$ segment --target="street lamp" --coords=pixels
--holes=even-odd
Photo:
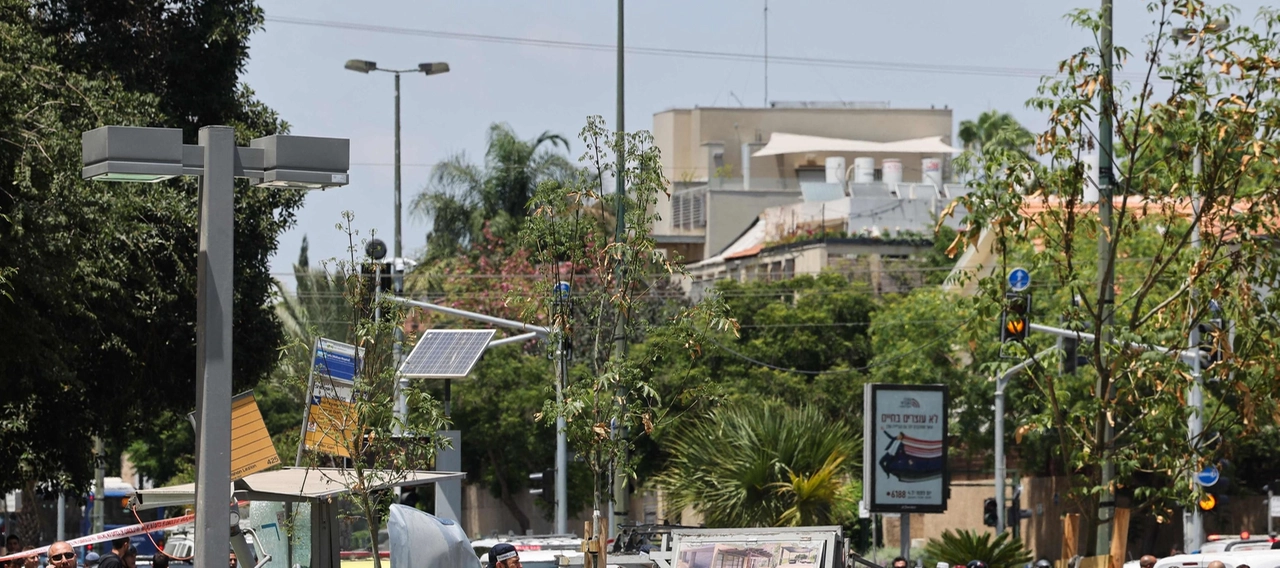
[[[1194,450],[1203,432],[1203,422],[1202,417],[1204,410],[1203,381],[1200,356],[1194,356],[1191,361],[1193,383],[1187,394],[1187,403],[1194,410],[1188,417],[1188,440]],[[1201,184],[1202,168],[1202,150],[1197,143],[1192,165],[1193,174],[1192,195],[1192,220],[1190,246],[1194,249],[1199,247],[1199,213],[1200,209],[1197,184]],[[1189,514],[1184,514],[1184,550],[1198,550],[1205,539],[1202,512],[1198,507],[1192,506]],[[1172,29],[1171,36],[1177,41],[1190,41],[1201,34],[1214,35],[1226,31],[1231,25],[1224,19],[1215,19],[1204,26],[1202,30],[1186,27]],[[1201,334],[1197,325],[1189,325],[1188,347],[1193,350],[1198,349],[1201,342]],[[1201,120],[1205,106],[1204,98],[1197,99],[1196,121]],[[1189,309],[1189,319],[1194,318],[1194,288],[1191,295],[1192,305]],[[1203,71],[1202,80],[1205,84],[1207,94],[1208,70]]]
[[[450,72],[449,64],[444,62],[420,63],[416,69],[386,69],[378,67],[376,62],[367,60],[351,59],[344,64],[345,69],[365,74],[376,71],[392,73],[395,77],[395,137],[394,160],[394,212],[395,216],[394,233],[394,258],[402,258],[401,201],[400,100],[400,77],[402,73],[422,73],[426,75],[434,75]],[[397,288],[396,293],[401,293]]]
[[[182,144],[182,129],[108,126],[82,133],[83,178],[104,181],[155,182],[183,175],[200,177],[197,312],[197,398],[196,547],[194,563],[199,566],[224,566],[230,545],[232,348],[234,177],[254,179],[259,187],[320,189],[348,185],[349,140],[279,135],[255,139],[249,147],[236,147],[233,127],[211,126],[200,128],[197,145]]]
[[[379,68],[374,61],[351,59],[344,64],[344,68],[364,74],[374,71],[388,72],[394,74],[395,99],[394,156],[394,248],[392,281],[394,294],[399,297],[403,291],[403,270],[395,268],[403,265],[402,239],[401,172],[401,144],[400,79],[402,73],[422,73],[427,76],[450,72],[449,64],[444,62],[420,63],[416,69],[402,69],[398,70]],[[404,393],[409,381],[401,376],[395,384],[395,400],[393,433],[398,435],[407,415],[407,401]],[[403,337],[403,330],[397,326],[393,346],[393,359],[398,370],[401,358],[401,345]]]

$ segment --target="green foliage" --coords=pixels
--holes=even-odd
[[[486,230],[491,230],[499,238],[510,240],[517,235],[528,212],[529,203],[538,185],[546,180],[563,180],[573,175],[574,167],[565,156],[554,151],[557,145],[569,150],[568,141],[560,135],[547,132],[532,140],[521,140],[507,124],[494,123],[490,128],[484,166],[471,163],[461,152],[433,166],[430,185],[415,198],[411,210],[431,222],[432,227],[427,236],[427,261],[449,258],[484,243]]]
[[[1280,159],[1280,105],[1276,105],[1280,62],[1280,13],[1262,10],[1253,28],[1238,25],[1220,34],[1203,33],[1213,20],[1234,16],[1232,7],[1215,8],[1197,0],[1170,0],[1148,4],[1156,23],[1139,64],[1147,80],[1139,84],[1109,84],[1099,62],[1099,46],[1087,46],[1062,61],[1059,74],[1045,79],[1030,106],[1049,114],[1048,129],[1037,137],[1037,160],[1008,150],[961,156],[957,164],[974,175],[973,192],[962,199],[969,225],[993,235],[1000,261],[994,276],[981,281],[981,294],[970,306],[984,318],[996,318],[1003,293],[1002,276],[1009,267],[1021,265],[1032,269],[1037,317],[1115,341],[1081,345],[1089,361],[1076,375],[1058,376],[1053,356],[1030,368],[1019,382],[1031,386],[1043,406],[1023,419],[1017,430],[1050,434],[1088,519],[1110,489],[1133,499],[1134,506],[1169,519],[1175,506],[1193,504],[1199,490],[1185,476],[1241,446],[1212,442],[1228,432],[1237,440],[1280,423],[1275,377],[1280,368],[1280,321],[1275,317],[1280,270],[1275,251],[1280,194],[1274,191]],[[1190,331],[1212,316],[1210,299],[1235,329],[1207,339],[1225,358],[1205,371],[1208,387],[1203,436],[1188,443],[1186,396],[1195,384],[1186,361],[1170,355],[1184,348]],[[1082,203],[1085,187],[1082,155],[1100,147],[1094,126],[1104,116],[1117,125],[1112,159],[1116,182],[1111,228],[1102,226],[1092,206]],[[1082,9],[1071,14],[1073,23],[1095,34],[1104,23],[1096,12]],[[1034,336],[1019,357],[1051,346],[1052,338]],[[1174,27],[1191,28],[1195,41],[1175,43],[1169,35]],[[1099,275],[1114,274],[1114,304],[1104,296]],[[1115,464],[1115,486],[1103,485],[1103,463]],[[1151,83],[1159,78],[1168,81],[1157,98]],[[965,240],[976,243],[979,231],[970,231]],[[1103,104],[1102,94],[1113,94],[1114,104]],[[1117,61],[1130,52],[1116,47]],[[1108,254],[1099,256],[1100,240]]]
[[[1034,135],[1019,123],[1012,115],[991,110],[980,113],[976,120],[964,120],[960,122],[958,135],[965,150],[979,154],[990,154],[998,151],[1027,152],[1033,145],[1035,141]]]
[[[20,487],[22,480],[58,480],[84,487],[91,475],[91,435],[100,433],[114,449],[139,438],[138,456],[143,463],[181,462],[191,449],[176,429],[191,428],[181,418],[194,407],[196,216],[197,185],[193,179],[151,184],[93,184],[80,180],[81,156],[80,133],[107,124],[183,126],[193,141],[197,125],[232,124],[242,145],[252,137],[279,132],[285,125],[236,81],[249,29],[258,24],[251,3],[178,1],[159,9],[118,2],[36,2],[0,0],[0,188],[0,271],[7,281],[0,304],[0,321],[23,323],[0,330],[0,371],[7,379],[0,415],[0,461],[13,466],[0,491]],[[279,233],[291,224],[303,192],[256,189],[240,182],[237,190],[235,247],[235,388],[246,389],[258,382],[272,368],[282,333],[269,305],[271,283],[266,264]],[[228,57],[218,58],[200,50],[225,50]],[[199,97],[174,96],[179,88]]]
[[[983,560],[989,568],[1021,568],[1032,560],[1032,555],[1020,541],[1012,538],[1012,533],[1007,531],[997,536],[985,531],[980,533],[967,530],[951,531],[946,529],[939,538],[930,538],[925,547],[923,554],[925,565],[932,565],[938,562],[945,562],[953,566],[963,566],[973,560]]]
[[[666,492],[671,507],[677,511],[689,505],[703,515],[704,523],[709,527],[793,526],[841,523],[852,519],[838,516],[849,513],[844,488],[850,484],[850,472],[857,471],[861,440],[848,427],[832,421],[812,406],[787,406],[776,401],[753,401],[721,406],[702,417],[678,425],[661,441],[671,454],[666,469],[655,478],[655,483]]]
[[[660,290],[684,269],[660,252],[649,234],[657,193],[667,191],[658,153],[648,132],[614,135],[599,117],[591,117],[580,135],[586,147],[582,160],[589,165],[566,180],[542,182],[530,203],[531,214],[520,233],[520,244],[543,277],[536,281],[532,293],[510,294],[509,300],[522,308],[522,321],[547,317],[556,331],[549,340],[569,339],[573,345],[590,346],[577,350],[573,381],[564,388],[564,402],[549,401],[544,408],[543,417],[565,416],[569,441],[592,472],[595,509],[602,510],[612,483],[612,466],[631,476],[636,461],[628,457],[636,436],[649,433],[664,418],[666,406],[645,374],[646,364],[617,348],[631,338],[654,337],[658,341],[696,351],[707,331],[731,329],[735,324],[723,314],[723,305],[713,300],[690,305],[675,302],[653,309],[649,294]],[[576,283],[573,297],[562,303],[553,302],[552,288],[559,279]],[[620,174],[626,182],[624,195],[604,192],[604,177]],[[625,171],[616,172],[614,151],[620,152]],[[610,219],[607,212],[625,210],[625,217]]]
[[[382,515],[395,497],[390,491],[373,489],[380,485],[392,485],[404,480],[410,471],[428,469],[441,442],[436,433],[448,423],[441,405],[420,387],[411,383],[401,391],[406,401],[406,417],[393,415],[397,402],[395,388],[399,377],[393,355],[393,345],[404,340],[396,337],[396,332],[403,324],[405,314],[402,305],[372,296],[367,282],[361,278],[356,250],[364,251],[364,242],[358,242],[352,214],[344,211],[344,222],[339,226],[348,236],[348,260],[336,262],[337,274],[341,275],[342,299],[347,303],[346,318],[353,333],[353,344],[361,351],[357,363],[358,372],[353,385],[354,401],[350,408],[323,417],[327,420],[315,420],[319,432],[341,445],[348,459],[340,459],[314,451],[303,453],[303,465],[336,467],[343,471],[334,480],[348,489],[350,501],[372,532],[382,524]],[[289,377],[295,389],[301,390],[307,386],[309,373]],[[375,568],[380,567],[376,540],[372,545]],[[322,406],[313,408],[313,412],[327,412]]]

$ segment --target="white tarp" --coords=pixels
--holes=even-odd
[[[437,517],[408,506],[393,504],[390,508],[388,527],[391,566],[418,568],[481,568],[481,563],[463,529],[454,521]]]
[[[769,143],[751,156],[758,157],[788,154],[826,152],[870,153],[919,154],[958,154],[961,150],[943,142],[941,136],[930,137],[890,142],[875,142],[822,137],[775,132],[771,135]]]

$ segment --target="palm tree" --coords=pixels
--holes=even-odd
[[[321,337],[350,343],[354,335],[352,309],[345,295],[346,272],[341,268],[334,274],[323,268],[317,269],[309,266],[309,243],[304,235],[298,260],[294,267],[295,289],[291,294],[279,280],[275,281],[277,302],[274,308],[289,341],[288,350],[291,356],[281,362],[296,372],[305,374],[311,365],[311,353],[316,339]]]
[[[965,120],[960,123],[959,136],[965,149],[980,155],[992,153],[996,149],[1026,154],[1035,141],[1034,135],[1024,127],[1010,114],[990,110],[980,114],[976,120]]]
[[[480,166],[469,161],[464,153],[456,154],[436,164],[432,169],[431,182],[413,201],[411,212],[431,221],[432,227],[427,236],[427,259],[433,259],[453,256],[483,239],[486,226],[492,234],[512,243],[528,211],[528,203],[540,183],[550,180],[565,180],[574,172],[574,166],[564,154],[555,152],[557,145],[569,150],[568,141],[562,135],[546,132],[531,140],[520,139],[508,124],[496,123],[490,126],[484,163]]]
[[[812,407],[789,407],[779,402],[751,400],[717,408],[708,415],[674,431],[663,444],[672,455],[666,468],[656,477],[656,484],[665,490],[675,509],[694,506],[708,527],[736,527],[839,523],[844,499],[860,441],[843,423],[835,422]]]

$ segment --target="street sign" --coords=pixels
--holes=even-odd
[[[1272,496],[1269,500],[1269,513],[1270,517],[1280,517],[1280,496]]]
[[[1211,465],[1204,466],[1206,467],[1196,474],[1196,481],[1202,486],[1207,487],[1215,485],[1219,481],[1220,475],[1218,469]]]
[[[1007,278],[1010,289],[1015,292],[1025,291],[1030,285],[1030,277],[1029,273],[1026,269],[1018,267],[1010,271]]]

